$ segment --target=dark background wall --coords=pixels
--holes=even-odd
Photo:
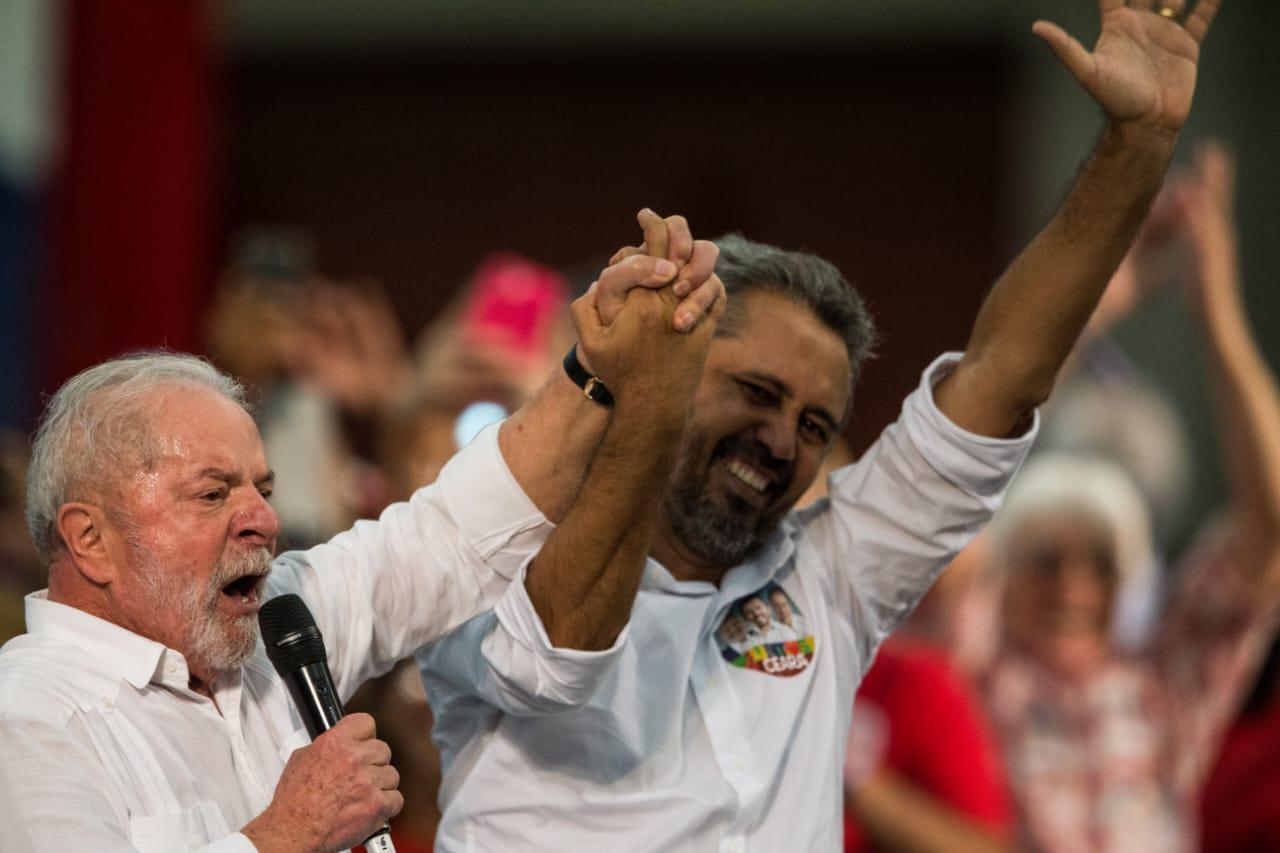
[[[485,252],[506,247],[559,267],[573,266],[637,240],[633,214],[643,206],[687,215],[702,236],[738,230],[755,239],[814,251],[837,263],[870,300],[885,336],[880,359],[868,371],[851,436],[863,448],[891,418],[928,358],[941,347],[962,347],[974,309],[1004,260],[998,184],[1004,156],[1001,131],[1009,66],[997,46],[941,53],[844,56],[818,53],[700,56],[693,63],[678,55],[512,61],[417,61],[405,56],[333,63],[257,58],[236,65],[230,100],[228,226],[281,221],[305,225],[316,234],[322,268],[336,275],[374,274],[387,285],[410,330],[430,319]]]

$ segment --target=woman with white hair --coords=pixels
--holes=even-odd
[[[1060,851],[1188,850],[1196,848],[1195,799],[1226,727],[1248,688],[1275,613],[1280,572],[1280,394],[1248,331],[1236,273],[1235,236],[1230,214],[1231,164],[1220,148],[1201,151],[1194,174],[1175,185],[1170,198],[1195,253],[1197,276],[1191,294],[1206,342],[1231,490],[1227,516],[1204,535],[1180,574],[1152,641],[1138,652],[1121,651],[1112,640],[1118,593],[1154,565],[1147,508],[1130,478],[1114,464],[1088,457],[1050,453],[1033,460],[1014,482],[990,529],[991,562],[1001,583],[999,635],[991,660],[980,669],[979,684],[1004,753],[1024,848]]]

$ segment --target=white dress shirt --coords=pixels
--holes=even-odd
[[[543,695],[532,697],[513,687],[500,638],[512,629],[512,596],[417,655],[436,717],[435,737],[444,759],[438,851],[837,851],[841,845],[841,770],[855,689],[882,639],[909,613],[938,573],[995,510],[1009,480],[1029,449],[1035,430],[1012,441],[970,435],[949,422],[933,403],[932,386],[959,359],[954,353],[933,363],[893,424],[857,463],[832,474],[829,500],[787,516],[760,552],[727,573],[719,584],[677,581],[653,559],[646,565],[624,645],[563,673],[554,660],[544,660]],[[802,639],[783,642],[757,638],[750,649],[734,648],[717,630],[747,597],[763,596],[779,586],[789,598]]]
[[[27,600],[28,631],[0,650],[0,846],[3,850],[171,853],[178,850],[253,851],[253,845],[238,830],[267,807],[289,753],[310,741],[300,719],[261,646],[243,668],[213,684],[214,702],[190,690],[186,662],[178,652],[38,593]],[[489,429],[446,466],[436,484],[314,549],[281,555],[272,568],[268,596],[297,591],[307,602],[323,634],[337,688],[345,700],[363,681],[497,602],[510,587],[521,566],[545,538],[550,526],[516,484],[497,448],[497,427]],[[494,641],[515,646],[508,656],[518,669],[531,638],[505,634]]]

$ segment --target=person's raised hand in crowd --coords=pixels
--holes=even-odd
[[[1170,193],[1178,231],[1191,250],[1193,269],[1187,279],[1189,294],[1195,307],[1206,315],[1217,315],[1227,311],[1243,311],[1238,263],[1238,240],[1233,210],[1235,179],[1235,160],[1221,143],[1210,141],[1198,146],[1192,168],[1176,177]]]
[[[399,774],[390,763],[391,752],[386,743],[377,739],[374,719],[365,713],[349,714],[311,744],[294,751],[288,759],[268,808],[242,830],[261,853],[325,853],[347,849],[361,843],[400,811],[404,800],[398,790]]]
[[[1187,120],[1194,91],[1200,46],[1220,5],[1219,0],[1197,0],[1183,18],[1185,0],[1099,0],[1102,30],[1092,52],[1057,25],[1043,20],[1035,22],[1033,32],[1047,43],[1084,89],[1097,101],[1114,124],[1166,133],[1172,141]]]
[[[346,411],[360,415],[375,414],[393,402],[405,388],[411,370],[402,329],[385,291],[374,281],[361,281],[348,284],[313,278],[297,301],[294,333],[287,359],[290,374],[296,379],[314,384]]]
[[[441,407],[459,409],[476,400],[495,401],[512,412],[533,396],[551,369],[556,366],[570,340],[568,317],[558,318],[547,353],[516,352],[504,347],[468,342],[458,300],[420,334],[415,346],[415,390],[418,397]]]
[[[1214,408],[1228,478],[1234,533],[1230,545],[1236,552],[1232,561],[1250,576],[1280,589],[1280,390],[1252,335],[1244,303],[1238,256],[1238,235],[1234,218],[1235,163],[1223,145],[1211,142],[1198,147],[1192,168],[1177,179],[1172,190],[1182,237],[1192,252],[1192,267],[1187,290],[1205,341],[1212,386],[1218,404]]]

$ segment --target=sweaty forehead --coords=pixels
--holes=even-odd
[[[820,406],[829,410],[838,418],[843,417],[850,395],[851,375],[847,349],[842,339],[816,316],[811,309],[776,293],[759,290],[733,296],[742,304],[741,322],[733,333],[715,339],[707,360],[719,368],[735,374],[750,373],[770,377],[786,385],[807,406]]]
[[[259,433],[251,417],[240,406],[213,391],[199,388],[173,387],[158,390],[150,402],[153,413],[150,425],[151,452],[157,465],[183,472],[213,467],[229,470],[242,470],[248,473],[265,466],[265,457]]]

